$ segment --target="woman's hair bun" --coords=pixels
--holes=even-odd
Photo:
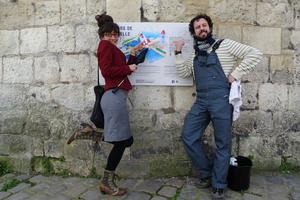
[[[104,24],[108,22],[112,22],[113,24],[113,18],[110,16],[105,13],[107,12],[105,12],[100,15],[96,15],[95,18],[97,22],[99,28],[104,25]]]

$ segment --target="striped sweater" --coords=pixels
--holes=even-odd
[[[242,76],[253,70],[255,66],[259,63],[262,58],[262,53],[257,49],[237,42],[229,39],[225,39],[220,45],[216,52],[219,59],[221,65],[226,76],[230,74],[236,79],[239,80],[243,77]],[[190,57],[186,60],[183,59],[182,54],[177,54],[175,61],[176,67],[180,77],[185,78],[191,77],[193,74],[193,60],[195,56],[194,50]],[[211,52],[211,48],[207,51]]]

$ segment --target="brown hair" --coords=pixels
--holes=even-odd
[[[118,34],[119,37],[120,33],[119,26],[115,23],[114,22],[112,17],[106,14],[106,12],[100,15],[96,15],[95,18],[97,22],[99,28],[98,30],[98,34],[100,38],[103,38],[105,33],[109,33],[114,32]]]
[[[194,22],[202,18],[206,20],[212,32],[213,26],[213,24],[211,19],[208,15],[204,14],[200,14],[198,15],[191,20],[189,24],[189,30],[192,36],[193,35],[195,34],[194,26]]]

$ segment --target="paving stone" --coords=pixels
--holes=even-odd
[[[30,179],[32,176],[24,174],[25,175],[20,175],[16,177],[17,180],[22,181]]]
[[[58,194],[54,196],[46,200],[71,200],[72,198],[62,194]]]
[[[27,188],[31,187],[31,185],[26,183],[21,183],[19,184],[13,188],[8,190],[8,192],[15,193],[16,193]]]
[[[18,193],[17,193],[9,197],[7,200],[22,200],[26,199],[30,197],[30,195],[24,192],[20,192]]]
[[[76,183],[78,184],[73,184],[67,187],[67,188],[63,193],[67,195],[67,196],[71,196],[73,197],[77,196],[82,193],[86,191],[88,187],[89,186],[84,185],[80,183]]]
[[[1,200],[9,196],[10,195],[12,194],[9,192],[0,192],[0,200]]]
[[[158,194],[164,196],[168,197],[172,197],[176,195],[177,188],[168,186],[164,186],[163,188],[159,190]]]
[[[294,192],[296,191],[292,192],[291,191],[291,196],[293,200],[299,200],[300,198],[300,192]]]
[[[142,191],[150,193],[156,193],[156,191],[160,188],[163,183],[163,182],[158,180],[152,179],[148,179],[150,180],[145,180],[136,187],[135,189],[139,191]]]
[[[148,200],[152,197],[150,195],[145,193],[139,192],[131,192],[123,199],[126,200]]]
[[[137,179],[123,179],[117,184],[121,187],[126,188],[135,188],[135,186],[139,183]]]
[[[46,193],[51,194],[56,193],[60,193],[66,190],[67,188],[66,186],[62,184],[58,185],[59,184],[57,184],[50,185],[50,187],[51,188],[47,189]]]
[[[252,194],[246,193],[243,195],[243,200],[261,200],[266,199],[264,197]]]
[[[38,193],[36,194],[35,194],[28,199],[29,200],[46,200],[50,199],[50,196],[48,194],[42,193]]]
[[[167,179],[165,184],[168,185],[173,186],[178,188],[182,188],[185,183],[185,180],[175,177],[171,177],[173,178]]]
[[[101,180],[94,178],[87,178],[89,179],[85,179],[82,183],[88,186],[94,187],[92,186],[98,186],[101,181]]]
[[[166,200],[167,198],[162,197],[158,196],[154,196],[156,197],[151,198],[151,200]]]
[[[31,181],[29,182],[36,183],[47,182],[48,179],[49,178],[41,175],[36,175],[38,176],[35,176],[28,180]]]
[[[38,192],[48,189],[49,187],[50,189],[50,185],[49,185],[45,183],[42,183],[38,184],[32,187],[27,191],[31,193]]]
[[[199,189],[196,187],[192,185],[187,185],[183,187],[179,196],[177,199],[178,200],[188,199],[191,200],[199,200],[197,199],[206,200],[210,200],[211,198],[208,189]]]
[[[96,200],[101,199],[99,198],[103,196],[99,190],[98,188],[94,188],[92,189],[91,189],[87,191],[80,196],[80,198],[87,200]]]

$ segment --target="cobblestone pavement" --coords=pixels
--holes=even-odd
[[[0,189],[4,187],[13,180],[18,180],[19,184],[14,187],[0,193],[0,200],[89,200],[176,200],[207,200],[211,199],[209,189],[198,189],[196,186],[197,178],[187,177],[164,178],[158,179],[120,179],[119,184],[128,189],[127,195],[120,197],[113,197],[101,194],[97,188],[100,179],[92,178],[69,177],[34,175],[26,175],[6,174],[0,178]],[[226,199],[237,200],[300,200],[300,174],[295,174],[291,175],[275,173],[258,173],[251,176],[250,187],[247,191],[240,192],[236,192],[229,189],[226,190]]]

